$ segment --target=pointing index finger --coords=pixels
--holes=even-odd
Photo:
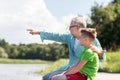
[[[31,29],[27,29],[27,31],[34,31]]]

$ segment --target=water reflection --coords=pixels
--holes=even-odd
[[[40,70],[46,66],[45,64],[0,64],[0,80],[42,80],[41,76],[34,73],[36,71]]]

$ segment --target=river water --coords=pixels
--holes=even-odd
[[[35,75],[35,71],[39,71],[44,68],[45,68],[46,65],[44,64],[0,64],[0,80],[42,80],[42,77],[40,75],[36,74]]]

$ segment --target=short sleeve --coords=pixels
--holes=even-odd
[[[81,54],[83,54],[80,59],[80,60],[84,60],[89,61],[90,60],[94,57],[94,53],[89,49],[90,50],[86,50]]]

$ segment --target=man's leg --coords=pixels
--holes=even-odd
[[[63,72],[63,70],[56,70],[56,71],[49,73],[44,76],[43,75],[43,80],[51,80],[52,76],[59,74]]]

